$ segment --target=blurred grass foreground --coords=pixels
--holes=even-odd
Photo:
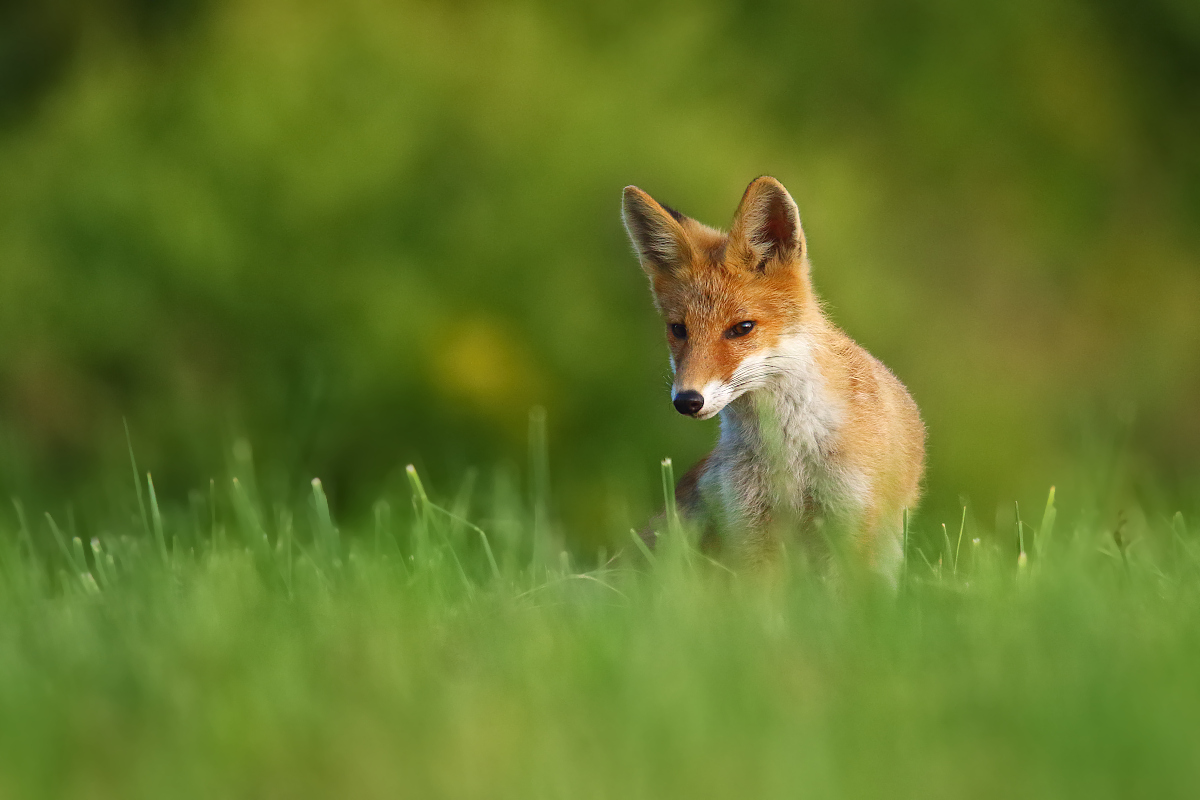
[[[0,794],[6,797],[705,798],[1190,798],[1199,780],[1200,537],[1180,515],[1154,523],[1135,547],[1123,532],[1060,524],[1053,499],[1001,544],[959,527],[926,551],[911,547],[899,595],[860,580],[852,570],[831,585],[792,554],[771,574],[734,575],[692,549],[685,531],[666,529],[651,563],[631,570],[629,560],[576,564],[537,524],[542,499],[498,499],[487,531],[431,499],[412,469],[412,508],[377,505],[372,526],[341,530],[317,481],[305,505],[272,507],[242,478],[216,488],[188,514],[164,513],[147,481],[136,519],[84,541],[67,518],[0,523]]]

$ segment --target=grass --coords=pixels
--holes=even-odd
[[[1111,530],[1063,523],[1052,492],[1036,528],[1020,518],[1012,532],[981,532],[962,520],[952,529],[926,521],[906,535],[909,557],[898,594],[850,576],[832,586],[791,557],[770,574],[735,574],[697,554],[673,516],[652,562],[635,557],[582,560],[557,544],[545,502],[545,460],[534,458],[534,496],[498,491],[486,515],[472,517],[466,497],[439,506],[411,468],[411,508],[381,502],[370,519],[350,530],[334,520],[319,480],[304,505],[271,505],[258,496],[250,476],[215,484],[183,505],[162,504],[147,475],[127,500],[133,510],[84,538],[73,516],[36,520],[19,505],[0,524],[0,797],[501,797],[505,798],[838,797],[1192,797],[1200,783],[1200,541],[1180,514]]]

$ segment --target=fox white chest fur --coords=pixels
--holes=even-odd
[[[835,467],[829,464],[842,414],[829,395],[803,341],[796,341],[791,349],[795,353],[785,371],[767,379],[761,387],[734,400],[720,412],[721,430],[705,489],[715,485],[724,506],[744,525],[760,525],[775,508],[786,508],[799,515],[816,513],[815,502],[823,506],[848,497]]]
[[[703,419],[719,414],[722,428],[715,450],[682,479],[677,490],[681,511],[706,530],[708,539],[742,561],[767,561],[789,537],[817,553],[846,544],[882,574],[893,578],[899,564],[903,511],[915,508],[923,466],[925,432],[915,405],[898,378],[827,320],[812,290],[806,245],[795,204],[784,188],[772,178],[759,178],[746,190],[728,235],[703,225],[661,205],[633,186],[625,189],[624,220],[666,322],[675,375],[672,398],[679,412]]]
[[[786,365],[760,387],[737,398],[720,412],[721,431],[713,456],[699,483],[700,495],[726,536],[735,536],[734,546],[751,558],[767,556],[781,543],[770,539],[773,524],[819,530],[829,519],[850,519],[860,515],[870,499],[867,477],[839,458],[838,436],[847,412],[830,392],[811,355],[811,344],[800,335],[784,342]]]

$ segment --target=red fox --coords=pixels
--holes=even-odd
[[[767,562],[788,537],[795,537],[809,554],[825,560],[845,545],[894,584],[902,562],[903,518],[918,502],[924,466],[925,429],[917,408],[901,380],[828,320],[812,287],[806,242],[795,202],[781,183],[768,175],[754,180],[744,193],[728,233],[708,227],[658,202],[634,185],[624,188],[622,217],[665,323],[674,374],[672,401],[678,412],[701,420],[720,415],[720,434],[715,449],[681,479],[675,492],[680,516],[702,529],[704,546],[721,548],[743,563]]]

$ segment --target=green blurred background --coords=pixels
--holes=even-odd
[[[930,425],[927,521],[949,519],[962,496],[985,518],[1014,499],[1036,504],[1053,483],[1067,507],[1091,491],[1113,512],[1151,491],[1194,506],[1200,487],[1200,8],[1193,0],[950,0],[819,2],[285,2],[273,0],[49,0],[0,4],[0,491],[58,503],[103,504],[115,480],[129,481],[122,420],[127,417],[140,458],[168,497],[208,484],[245,439],[274,495],[293,496],[319,474],[343,515],[356,513],[403,480],[402,465],[414,460],[443,493],[456,490],[471,469],[524,464],[529,407],[546,407],[557,512],[570,536],[593,540],[620,534],[656,503],[658,459],[689,463],[708,449],[717,425],[681,419],[669,405],[664,337],[618,217],[620,188],[632,182],[700,220],[726,226],[745,184],[763,172],[781,178],[801,206],[818,285],[835,319],[907,382]]]

